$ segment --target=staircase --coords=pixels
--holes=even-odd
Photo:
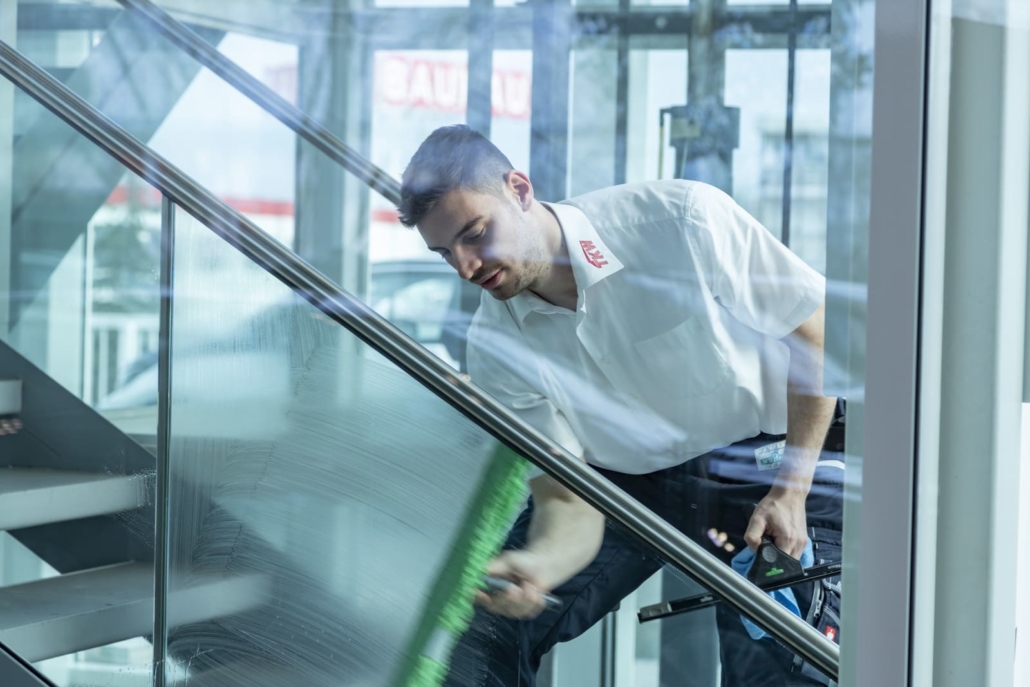
[[[155,579],[153,559],[154,457],[5,344],[0,342],[0,420],[10,429],[0,436],[0,530],[14,537],[59,574],[23,582],[0,585],[0,642],[28,661],[35,662],[154,633]],[[188,583],[168,592],[169,623],[188,625],[245,612],[271,595],[268,575],[234,575],[223,571],[194,576]]]

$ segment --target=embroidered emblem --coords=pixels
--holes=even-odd
[[[785,449],[785,440],[766,445],[755,449],[755,456],[758,469],[762,471],[778,469],[782,462]]]
[[[600,268],[608,264],[604,257],[592,241],[582,240],[580,242],[581,247],[588,262],[595,267]]]

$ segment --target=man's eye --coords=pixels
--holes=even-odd
[[[485,234],[487,230],[483,229],[474,234],[466,235],[465,240],[466,243],[472,243],[481,239]]]

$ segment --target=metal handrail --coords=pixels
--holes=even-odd
[[[334,135],[327,129],[221,53],[207,41],[149,0],[118,0],[126,9],[137,12],[149,22],[159,33],[255,103],[395,205],[400,204],[400,184],[384,170],[365,158]]]
[[[745,579],[722,564],[674,527],[536,430],[411,339],[355,297],[351,296],[262,230],[131,135],[9,45],[0,40],[0,73],[129,169],[147,180],[182,208],[331,318],[391,361],[488,432],[545,471],[611,519],[644,540],[676,568],[689,575],[831,678],[837,679],[839,648]]]

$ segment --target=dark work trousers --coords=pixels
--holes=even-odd
[[[661,559],[629,534],[609,524],[599,553],[588,567],[553,592],[565,602],[560,611],[544,613],[533,620],[517,621],[477,610],[471,628],[454,649],[447,687],[534,687],[541,658],[558,642],[568,641],[582,634],[664,565]],[[726,563],[746,545],[742,538],[748,522],[747,506],[761,500],[769,491],[776,469],[758,470],[755,449],[781,440],[785,437],[763,434],[668,469],[642,476],[597,470]],[[716,606],[723,687],[774,687],[829,684],[828,680],[770,637],[755,641],[747,633],[738,613],[726,604]],[[830,431],[806,506],[809,537],[814,543],[816,564],[840,560],[843,474],[843,419],[838,419]],[[839,642],[839,577],[800,585],[793,589],[803,616],[815,624],[813,601],[834,608],[820,616],[834,627],[825,633]],[[523,548],[533,507],[531,501],[511,530],[505,549]],[[718,538],[714,533],[725,533],[727,538],[720,546]],[[726,542],[735,549],[727,552]]]

